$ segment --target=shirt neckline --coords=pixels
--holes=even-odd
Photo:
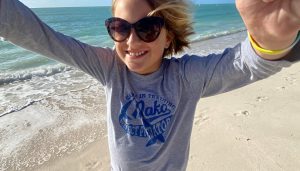
[[[161,64],[158,70],[150,74],[144,75],[139,74],[129,70],[126,66],[127,71],[128,69],[129,75],[133,78],[135,78],[141,80],[152,80],[156,78],[157,78],[162,75],[163,70],[165,66],[165,64],[164,66],[165,60],[163,59]]]

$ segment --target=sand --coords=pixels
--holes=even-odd
[[[191,150],[188,171],[207,170],[287,170],[299,170],[300,166],[300,104],[299,106],[300,98],[300,65],[299,63],[289,68],[284,70],[280,73],[269,78],[237,90],[213,97],[206,98],[201,100],[198,105],[191,140]]]

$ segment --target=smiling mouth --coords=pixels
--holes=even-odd
[[[147,51],[133,52],[126,51],[126,54],[133,58],[137,58],[142,56],[146,54],[147,52]]]

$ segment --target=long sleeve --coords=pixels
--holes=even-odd
[[[55,31],[43,22],[27,7],[17,0],[0,0],[0,37],[2,37],[6,40],[16,45],[58,61],[78,68],[98,79],[104,85],[114,62],[115,52],[108,48],[93,47],[61,33]]]
[[[297,45],[283,60],[273,61],[266,60],[258,56],[254,51],[248,39],[247,39],[233,48],[228,48],[221,54],[212,54],[206,57],[192,56],[184,56],[185,61],[182,66],[184,71],[183,75],[192,87],[192,90],[197,97],[196,98],[211,96],[229,91],[268,77],[282,70],[282,68],[290,66],[292,63],[300,60],[299,53],[299,42]]]

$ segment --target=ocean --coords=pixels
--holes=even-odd
[[[47,8],[33,9],[34,12],[46,23],[56,30],[86,43],[97,46],[106,46],[111,47],[113,46],[113,42],[108,35],[104,25],[104,20],[111,16],[110,7],[84,7],[82,8]],[[190,37],[191,42],[200,41],[212,38],[227,35],[245,30],[244,25],[236,9],[234,4],[218,4],[214,5],[202,5],[196,6],[191,10],[193,15],[194,29],[196,34]],[[15,79],[9,79],[7,74],[11,74],[17,77],[22,75],[22,74],[47,68],[56,66],[57,62],[48,59],[40,55],[35,54],[10,44],[7,42],[0,41],[0,85],[14,81],[17,81],[19,77]],[[40,76],[44,74],[41,73]]]
[[[85,148],[86,142],[92,142],[101,136],[106,134],[105,128],[105,96],[101,85],[95,80],[86,74],[78,70],[15,46],[6,41],[0,41],[0,154],[0,170],[21,170],[25,167],[32,168],[51,160],[51,156],[69,152],[75,149]],[[227,47],[231,47],[245,38],[245,27],[242,20],[237,11],[234,4],[215,4],[213,5],[202,5],[194,6],[191,10],[195,34],[190,37],[191,43],[198,44],[185,52],[206,56],[211,53],[220,53]],[[104,20],[111,16],[110,7],[78,7],[74,8],[44,8],[32,9],[42,20],[57,31],[75,38],[83,42],[96,46],[102,46],[113,47],[113,42],[108,35],[104,25]],[[52,142],[58,146],[58,151],[53,150],[51,146],[45,146],[39,144],[40,151],[36,151],[29,154],[24,158],[19,154],[26,153],[26,149],[39,143]],[[82,134],[79,138],[66,136],[78,129],[82,128],[85,124],[90,126],[89,134]],[[53,142],[70,141],[69,145],[59,145]],[[40,138],[37,143],[33,138],[38,136]]]

